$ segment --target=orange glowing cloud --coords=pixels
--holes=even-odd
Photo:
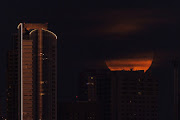
[[[144,70],[145,73],[147,70],[148,70],[152,63],[153,59],[151,58],[141,59],[133,58],[129,59],[131,58],[127,59],[122,59],[112,60],[108,60],[107,59],[106,64],[111,71],[118,71],[123,70],[127,71],[134,70],[132,71]]]

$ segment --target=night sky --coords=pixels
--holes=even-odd
[[[160,89],[159,103],[160,109],[160,116],[161,120],[169,120],[172,118],[173,90],[173,67],[171,62],[175,56],[179,57],[180,53],[180,38],[179,33],[180,23],[179,4],[178,0],[159,0],[161,1],[153,0],[150,1],[146,0],[128,0],[124,1],[118,0],[61,0],[57,1],[53,0],[50,1],[46,0],[40,0],[39,1],[33,0],[29,1],[17,0],[7,1],[1,1],[0,8],[1,43],[0,44],[1,56],[0,73],[1,79],[0,90],[4,92],[5,88],[6,75],[7,53],[11,46],[11,35],[17,32],[17,26],[20,22],[31,23],[44,23],[48,22],[49,29],[58,35],[58,101],[73,100],[78,93],[77,84],[79,73],[88,68],[101,69],[107,69],[105,62],[105,60],[126,58],[128,56],[136,54],[146,54],[146,56],[153,52],[154,54],[154,59],[152,68],[154,79],[159,79]]]

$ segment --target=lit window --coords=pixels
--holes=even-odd
[[[41,85],[42,84],[46,83],[44,81],[40,81]]]
[[[41,96],[45,95],[45,93],[40,93]]]
[[[138,92],[138,95],[142,95],[142,92]]]

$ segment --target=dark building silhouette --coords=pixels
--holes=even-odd
[[[104,70],[88,70],[86,71],[81,73],[80,77],[79,88],[79,100],[82,101],[94,102],[98,104],[100,104],[102,112],[103,119],[104,120],[110,120],[111,118],[111,84],[110,71]],[[102,118],[100,119],[101,120]]]
[[[177,60],[178,59],[175,59],[171,62],[173,63],[174,71],[174,107],[173,105],[174,109],[173,111],[174,113],[174,120],[178,120],[179,118],[179,113],[180,115],[179,110],[179,106],[180,108],[179,103],[179,89],[178,74],[178,65],[179,67],[178,63],[179,64]]]
[[[84,100],[90,102],[94,102],[100,104],[102,109],[101,109],[104,118],[99,119],[106,120],[157,120],[159,119],[158,108],[158,81],[152,78],[150,69],[144,73],[144,71],[117,71],[95,70],[88,70],[88,71],[81,73],[79,88],[79,101]]]
[[[85,102],[81,101],[82,102],[71,102],[61,103],[59,106],[59,120],[101,120],[102,115],[100,114],[102,114],[100,108],[101,108],[98,104],[90,102],[84,101]]]
[[[151,78],[151,72],[150,74],[148,70],[145,74],[144,71],[113,71],[112,74],[112,101],[112,120],[122,120],[120,119],[126,120],[130,119],[137,120],[157,120],[159,119],[158,114],[158,81]]]
[[[0,96],[0,120],[5,120],[6,118],[6,93],[2,92]]]
[[[42,24],[20,23],[18,26],[18,34],[14,36],[13,45],[13,49],[9,52],[8,57],[8,87],[7,91],[8,95],[7,100],[8,100],[7,111],[7,116],[8,120],[16,119],[27,120],[56,120],[57,118],[57,67],[56,69],[57,63],[57,36],[52,32],[47,29],[47,24]]]
[[[18,98],[19,94],[18,87],[19,87],[18,82],[18,55],[19,51],[18,46],[18,38],[17,34],[14,34],[12,38],[12,48],[8,53],[8,58],[7,75],[7,118],[8,120],[15,119],[17,120],[18,118]]]

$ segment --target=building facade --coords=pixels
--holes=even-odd
[[[111,120],[111,80],[110,71],[108,70],[88,70],[86,71],[81,73],[80,77],[79,88],[79,101],[87,101],[93,103],[99,104],[100,109],[102,114],[101,115],[99,120]]]
[[[15,60],[16,58],[16,63],[15,72],[9,71],[8,70],[8,74],[15,73],[17,77],[12,81],[17,81],[17,85],[15,85],[16,91],[7,92],[9,94],[16,94],[15,98],[12,100],[16,99],[16,103],[19,105],[15,107],[17,110],[16,115],[18,120],[51,120],[56,120],[57,118],[57,67],[56,69],[57,63],[57,36],[52,32],[47,29],[47,24],[23,23],[18,24],[18,33],[15,40],[16,46],[12,51],[16,51]],[[8,91],[11,85],[11,82],[8,82]],[[10,59],[9,64],[14,65]],[[11,103],[8,97],[8,104],[12,104]],[[11,116],[11,114],[8,110],[8,116]],[[8,81],[11,81],[10,78],[8,78]],[[12,68],[8,65],[9,69]],[[15,54],[11,55],[12,56]]]
[[[100,120],[159,120],[158,99],[158,80],[152,78],[151,74],[151,70],[149,70],[144,73],[144,71],[143,70],[133,71],[117,71],[97,70],[89,70],[87,71],[82,73],[80,79],[80,85],[79,100],[81,101],[85,101],[92,102],[100,104],[101,109],[103,118],[100,118]]]
[[[14,120],[18,120],[18,98],[19,100],[18,96],[19,92],[18,87],[19,87],[18,82],[18,49],[19,51],[18,46],[18,39],[17,34],[14,34],[12,37],[12,49],[9,51],[7,56],[8,60],[7,63],[8,61],[7,68],[7,119],[10,120],[14,118],[16,119]]]
[[[112,88],[112,120],[159,120],[158,103],[158,81],[154,79],[152,79],[151,72],[150,70],[146,71],[146,73],[143,73],[145,72],[140,70],[138,71],[115,71],[111,72]]]

